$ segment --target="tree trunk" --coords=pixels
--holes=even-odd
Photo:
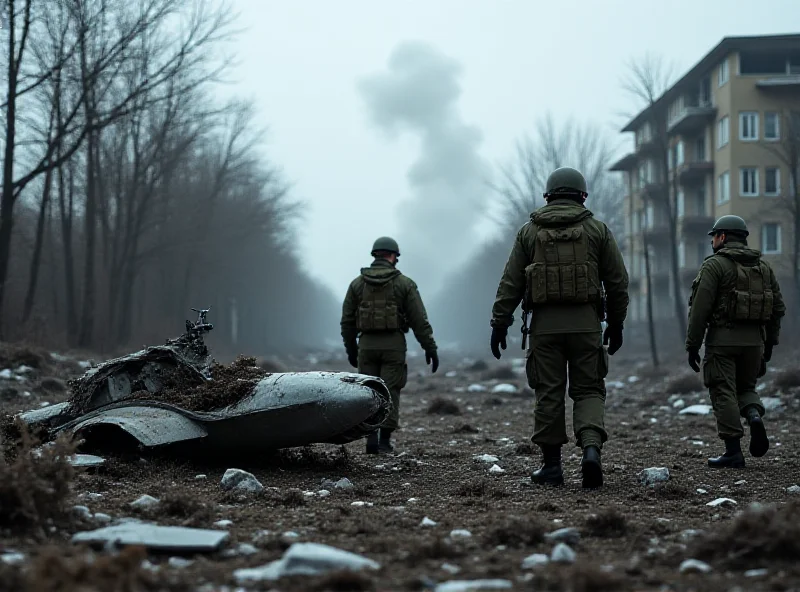
[[[49,168],[45,177],[41,204],[38,219],[35,239],[34,250],[31,261],[27,291],[24,303],[23,316],[23,323],[28,321],[33,310],[37,288],[46,224],[53,178],[53,170]]]
[[[97,219],[95,153],[98,138],[96,132],[91,131],[87,136],[86,187],[85,228],[85,241],[86,247],[83,286],[83,299],[78,341],[79,347],[88,348],[92,344],[94,329],[94,322],[96,299],[95,271],[96,227]],[[87,115],[88,122],[92,120],[91,111]]]
[[[679,181],[677,173],[677,162],[675,162],[675,171],[670,180],[669,160],[668,151],[669,151],[667,130],[662,128],[663,140],[662,167],[665,175],[666,199],[665,203],[670,241],[670,271],[672,279],[673,304],[677,322],[676,326],[679,332],[681,342],[686,338],[687,324],[686,313],[683,306],[684,294],[683,296],[678,256],[677,207],[677,195],[679,188]]]
[[[59,185],[59,206],[61,221],[61,228],[64,263],[67,343],[72,346],[77,344],[77,310],[75,294],[75,284],[74,261],[72,233],[74,193],[74,172],[70,164],[67,171],[69,176],[68,187],[66,182],[63,167],[58,169]]]
[[[645,276],[646,286],[646,302],[648,322],[648,327],[650,347],[653,366],[657,368],[659,365],[659,361],[657,349],[657,343],[654,323],[653,306],[653,297],[651,277],[651,270],[649,254],[649,244],[643,232],[642,243],[644,247]]]

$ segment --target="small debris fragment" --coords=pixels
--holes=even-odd
[[[92,515],[88,507],[80,505],[77,505],[72,508],[73,513],[79,518],[87,520],[91,520]]]
[[[373,506],[373,502],[355,501],[350,504],[351,506],[360,507],[369,507]]]
[[[732,505],[736,505],[738,503],[734,500],[729,498],[718,498],[705,504],[710,507],[715,507]]]
[[[657,484],[667,482],[670,478],[670,473],[668,468],[664,467],[654,467],[645,469],[639,473],[639,478],[641,483],[647,486],[653,487]]]
[[[203,474],[199,474],[194,477],[195,480],[203,480],[207,479],[207,475]]]
[[[443,563],[439,568],[453,575],[454,575],[460,572],[461,568],[455,565],[447,563]]]
[[[213,525],[218,528],[226,528],[233,525],[233,521],[228,519],[225,519],[214,522]]]
[[[468,538],[472,536],[472,534],[469,530],[463,529],[455,529],[450,532],[450,538]]]
[[[484,392],[488,390],[487,387],[484,386],[480,384],[473,384],[467,387],[467,392]]]
[[[501,474],[507,472],[495,463],[489,470],[490,473],[495,474]]]
[[[433,592],[473,592],[489,590],[512,589],[512,581],[499,579],[484,579],[482,580],[453,580],[436,585]]]
[[[737,481],[733,484],[735,485],[740,486],[747,484],[747,481],[743,479],[741,480]]]
[[[761,568],[759,569],[753,569],[745,571],[743,575],[746,577],[763,577],[769,575],[769,570],[765,568]]]
[[[281,559],[260,567],[234,570],[233,575],[239,584],[267,580],[276,580],[285,576],[302,575],[317,575],[335,571],[359,571],[363,569],[380,570],[380,564],[365,557],[326,545],[315,543],[295,543],[290,546]]]
[[[679,415],[709,415],[712,409],[710,405],[702,404],[697,404],[684,408],[679,411]]]
[[[26,555],[22,553],[18,552],[10,551],[11,552],[6,552],[0,555],[0,560],[7,565],[16,565],[21,563],[26,560]]]
[[[697,493],[702,495],[703,494],[707,494],[708,492],[707,490],[702,488],[695,489]]]
[[[129,504],[130,506],[137,509],[147,509],[152,508],[156,506],[160,503],[160,499],[147,495],[142,495],[137,499]]]
[[[74,534],[71,539],[73,543],[84,543],[98,545],[115,544],[123,546],[142,546],[156,550],[173,550],[187,552],[211,552],[216,550],[229,538],[229,534],[224,531],[179,527],[133,522],[126,523]]]
[[[552,551],[550,560],[555,563],[565,563],[570,564],[575,562],[576,558],[576,553],[566,544],[562,542],[557,544]]]
[[[800,485],[793,485],[789,487],[788,487],[786,491],[791,494],[796,494],[794,495],[800,494]]]
[[[112,517],[105,513],[95,513],[92,517],[94,521],[100,524],[107,524],[112,521]]]
[[[580,539],[580,532],[577,528],[571,527],[566,528],[562,528],[547,534],[545,534],[545,540],[552,543],[566,543],[570,545],[576,545]]]
[[[522,565],[522,569],[531,569],[546,565],[550,562],[550,558],[545,554],[538,553],[530,555],[523,560]]]
[[[179,569],[185,568],[193,564],[194,562],[193,560],[189,560],[181,557],[170,557],[167,564],[171,567]]]
[[[102,466],[105,462],[104,458],[98,456],[86,454],[75,454],[69,458],[69,462],[72,466],[85,468]]]
[[[242,470],[233,468],[225,471],[220,484],[223,489],[228,491],[235,490],[236,492],[251,493],[259,493],[263,491],[264,487],[253,474]]]
[[[343,478],[335,483],[334,488],[342,490],[349,490],[354,488],[353,484],[348,478]]]
[[[494,463],[498,462],[499,458],[495,456],[487,454],[481,455],[475,455],[473,458],[478,461],[489,463]]]
[[[709,573],[713,570],[710,565],[704,562],[694,559],[687,559],[682,562],[679,567],[679,573]]]
[[[495,394],[505,393],[506,394],[515,394],[518,390],[516,386],[512,384],[505,383],[501,383],[493,387],[491,392]]]
[[[330,495],[330,491],[329,491],[325,489],[322,489],[317,492],[317,496],[322,498],[326,497]]]
[[[422,520],[420,524],[420,526],[427,527],[432,527],[437,525],[437,523],[426,516]]]

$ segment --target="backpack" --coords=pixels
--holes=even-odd
[[[394,280],[390,280],[378,286],[365,282],[361,300],[356,319],[356,325],[358,330],[363,333],[393,331],[401,329],[400,317],[397,305],[394,299]]]

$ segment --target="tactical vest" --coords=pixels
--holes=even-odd
[[[401,330],[400,314],[394,298],[394,281],[390,280],[378,286],[365,282],[356,320],[357,329],[363,333],[369,333]]]
[[[731,322],[752,322],[765,323],[770,320],[772,313],[774,296],[770,286],[770,271],[766,263],[759,261],[756,265],[746,266],[730,257],[720,254],[726,259],[735,263],[736,277],[735,282],[729,293],[722,298],[720,304],[726,309],[723,318]]]
[[[535,236],[532,264],[526,266],[527,297],[529,305],[552,303],[563,303],[580,304],[600,301],[601,295],[599,272],[595,263],[589,260],[588,251],[588,237],[582,221],[563,227],[546,227],[538,229]]]

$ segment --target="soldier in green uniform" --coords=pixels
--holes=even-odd
[[[370,267],[361,269],[361,274],[351,282],[343,304],[341,322],[341,333],[350,364],[358,369],[358,373],[380,377],[391,391],[392,411],[379,430],[367,437],[366,452],[371,454],[392,452],[391,433],[399,427],[399,397],[407,379],[406,355],[407,347],[405,334],[411,329],[425,352],[427,362],[435,374],[439,365],[437,347],[424,305],[415,282],[400,272],[396,267],[400,252],[397,242],[388,236],[376,239],[371,253],[374,259]]]
[[[714,254],[706,258],[692,284],[686,344],[689,365],[696,372],[700,372],[700,348],[705,338],[705,351],[702,367],[704,385],[708,388],[717,423],[719,437],[725,442],[726,452],[721,456],[708,459],[708,466],[719,468],[742,468],[745,464],[740,444],[743,432],[740,416],[745,418],[750,428],[750,454],[756,458],[767,454],[769,443],[762,417],[766,411],[755,389],[758,377],[764,375],[774,347],[778,344],[781,319],[785,310],[778,282],[770,265],[762,259],[759,251],[747,247],[748,230],[745,221],[738,216],[726,215],[718,219],[710,232]]]
[[[559,485],[563,483],[561,447],[568,442],[565,420],[565,391],[569,380],[569,396],[574,402],[573,425],[576,444],[583,449],[582,467],[583,487],[600,487],[603,482],[600,451],[607,438],[604,422],[606,389],[604,381],[608,368],[608,355],[613,355],[622,345],[623,324],[628,306],[628,276],[621,253],[610,230],[583,205],[588,195],[585,178],[576,169],[561,167],[549,176],[544,194],[547,204],[532,214],[530,220],[518,232],[499,284],[492,313],[491,350],[499,360],[516,307],[522,302],[522,332],[531,334],[531,343],[527,353],[526,371],[528,383],[535,391],[534,432],[531,441],[541,447],[544,465],[531,475],[534,483]],[[607,313],[607,328],[601,339],[601,323]],[[531,327],[526,327],[528,314],[531,314]]]

